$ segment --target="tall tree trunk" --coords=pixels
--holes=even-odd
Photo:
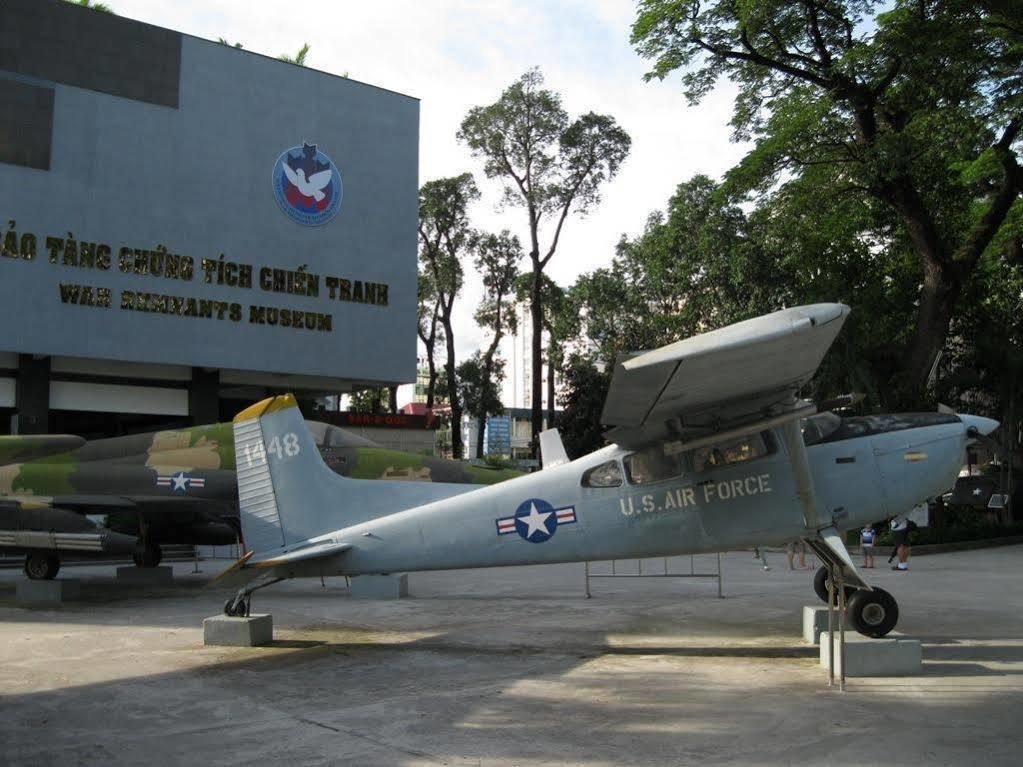
[[[449,311],[442,319],[446,337],[446,353],[447,361],[445,370],[448,390],[448,395],[451,415],[452,458],[459,459],[463,458],[463,443],[461,431],[462,410],[458,395],[455,371],[455,354],[453,334]]]
[[[555,369],[552,363],[553,355],[549,353],[547,361],[547,428],[550,429],[556,427],[555,416]]]
[[[531,370],[532,376],[531,385],[531,443],[530,448],[532,457],[538,457],[539,435],[543,428],[542,397],[542,322],[541,283],[542,271],[538,261],[534,257],[533,268],[533,279],[531,291],[531,307],[530,305],[532,334],[531,343]]]
[[[390,413],[394,414],[398,414],[397,399],[397,386],[390,386],[389,389],[389,407]]]
[[[480,414],[477,419],[477,440],[475,457],[479,459],[483,459],[483,443],[485,431],[486,419],[485,414]]]
[[[434,406],[436,384],[438,377],[433,355],[433,349],[428,349],[428,360],[429,376],[427,392],[426,405],[427,409],[432,409]]]

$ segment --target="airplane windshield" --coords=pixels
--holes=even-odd
[[[921,427],[934,426],[960,422],[955,414],[934,413],[918,413],[888,414],[840,418],[832,413],[823,413],[812,416],[803,422],[804,444],[809,445],[840,441],[848,439]]]
[[[804,444],[808,446],[820,443],[841,426],[842,419],[838,416],[831,412],[822,412],[802,420],[801,425]]]

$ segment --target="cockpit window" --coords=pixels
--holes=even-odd
[[[853,438],[922,427],[958,423],[959,419],[954,414],[936,413],[905,413],[850,417],[839,420],[838,425],[821,434],[812,442],[808,440],[809,434],[804,424],[804,440],[807,445],[834,442]],[[827,413],[814,416],[807,420],[808,422],[825,415],[834,415]]]
[[[581,484],[585,487],[603,488],[621,486],[623,482],[622,470],[618,461],[612,460],[591,469],[584,473]]]
[[[691,454],[694,471],[700,472],[717,467],[750,461],[773,452],[773,443],[768,432],[762,432],[757,434],[749,435],[713,446],[693,450]]]
[[[831,412],[822,412],[802,420],[801,426],[804,443],[808,446],[820,443],[841,426],[843,419]]]
[[[680,476],[682,472],[681,454],[672,448],[672,444],[658,443],[625,457],[624,462],[629,481],[633,484],[643,484],[660,481]]]

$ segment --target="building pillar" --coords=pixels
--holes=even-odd
[[[218,422],[220,417],[219,399],[220,379],[219,369],[210,370],[193,366],[188,398],[189,416],[193,425],[204,425]]]
[[[18,373],[16,385],[15,404],[16,414],[12,417],[11,434],[45,434],[49,429],[50,375],[50,356],[38,357],[27,354],[20,354],[18,358]]]

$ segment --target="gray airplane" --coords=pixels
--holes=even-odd
[[[803,538],[846,584],[851,624],[864,635],[883,636],[893,628],[899,615],[894,597],[860,577],[842,541],[842,531],[903,512],[953,486],[968,442],[993,432],[998,422],[976,416],[930,413],[841,418],[795,396],[812,377],[850,312],[842,304],[822,304],[785,309],[618,361],[602,417],[612,445],[569,462],[555,431],[542,434],[543,471],[488,487],[363,481],[337,476],[323,464],[290,394],[269,399],[240,412],[234,423],[242,533],[248,552],[222,578],[242,587],[224,606],[227,615],[248,615],[253,591],[286,578],[608,560],[713,552]],[[814,589],[827,600],[827,569],[822,568]]]

